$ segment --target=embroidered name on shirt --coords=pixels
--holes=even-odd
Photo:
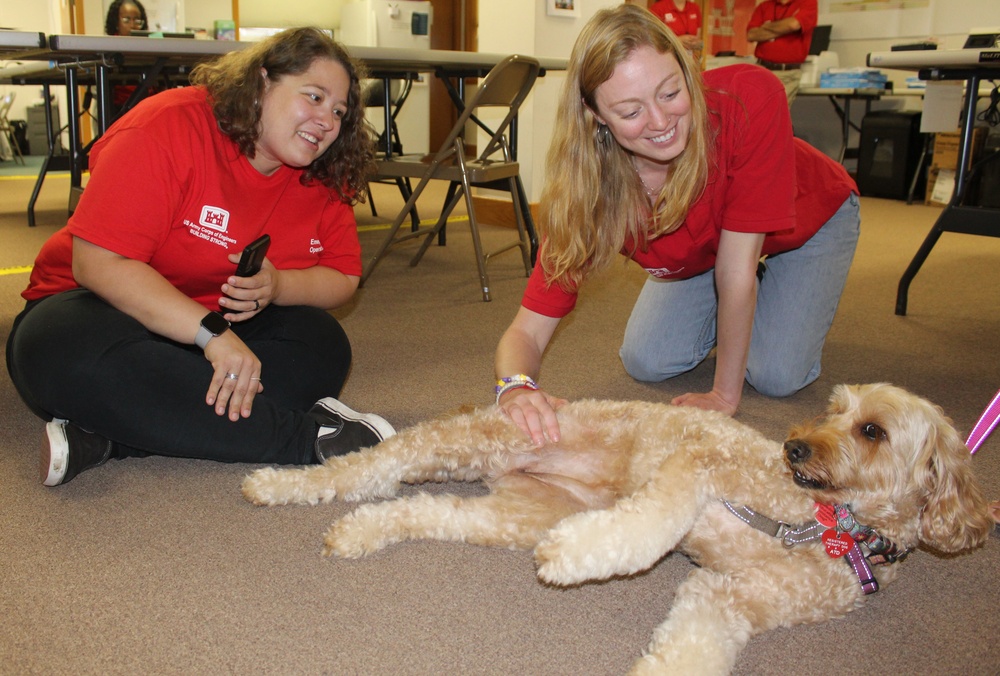
[[[309,254],[316,254],[321,252],[325,249],[321,244],[320,240],[311,237],[310,242]]]

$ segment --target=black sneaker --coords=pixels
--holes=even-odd
[[[65,420],[54,419],[46,425],[41,449],[40,478],[45,486],[56,486],[66,483],[83,471],[102,464],[109,459],[112,449],[112,441],[85,430]]]
[[[315,447],[317,461],[323,463],[329,457],[342,455],[375,445],[395,434],[394,428],[384,419],[374,414],[362,414],[353,410],[335,398],[329,397],[316,402],[309,413],[319,425]]]

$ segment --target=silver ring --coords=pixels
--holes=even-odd
[[[226,378],[232,380],[238,380],[239,377],[238,374],[231,373],[227,373]]]
[[[251,377],[250,380],[255,380],[259,381],[262,379],[259,377]]]
[[[254,300],[255,306],[254,311],[255,311],[259,310],[261,306],[260,305],[259,300]]]

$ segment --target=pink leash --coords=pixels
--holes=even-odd
[[[990,403],[986,408],[978,421],[972,430],[966,442],[971,454],[975,454],[981,445],[990,434],[1000,421],[1000,392],[999,390]]]

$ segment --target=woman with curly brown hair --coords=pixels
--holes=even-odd
[[[8,370],[22,397],[47,423],[41,458],[41,477],[45,485],[57,485],[108,459],[152,454],[226,461],[305,464],[370,445],[394,432],[380,416],[356,413],[336,400],[352,362],[350,344],[340,324],[326,311],[348,302],[357,288],[362,267],[352,206],[361,198],[374,160],[359,85],[363,72],[343,48],[318,29],[292,29],[194,70],[191,87],[169,90],[143,101],[110,128],[90,152],[91,179],[71,220],[42,247],[25,293],[26,307],[16,320],[7,347]],[[260,270],[251,276],[235,276],[242,249],[267,233],[272,242]]]

